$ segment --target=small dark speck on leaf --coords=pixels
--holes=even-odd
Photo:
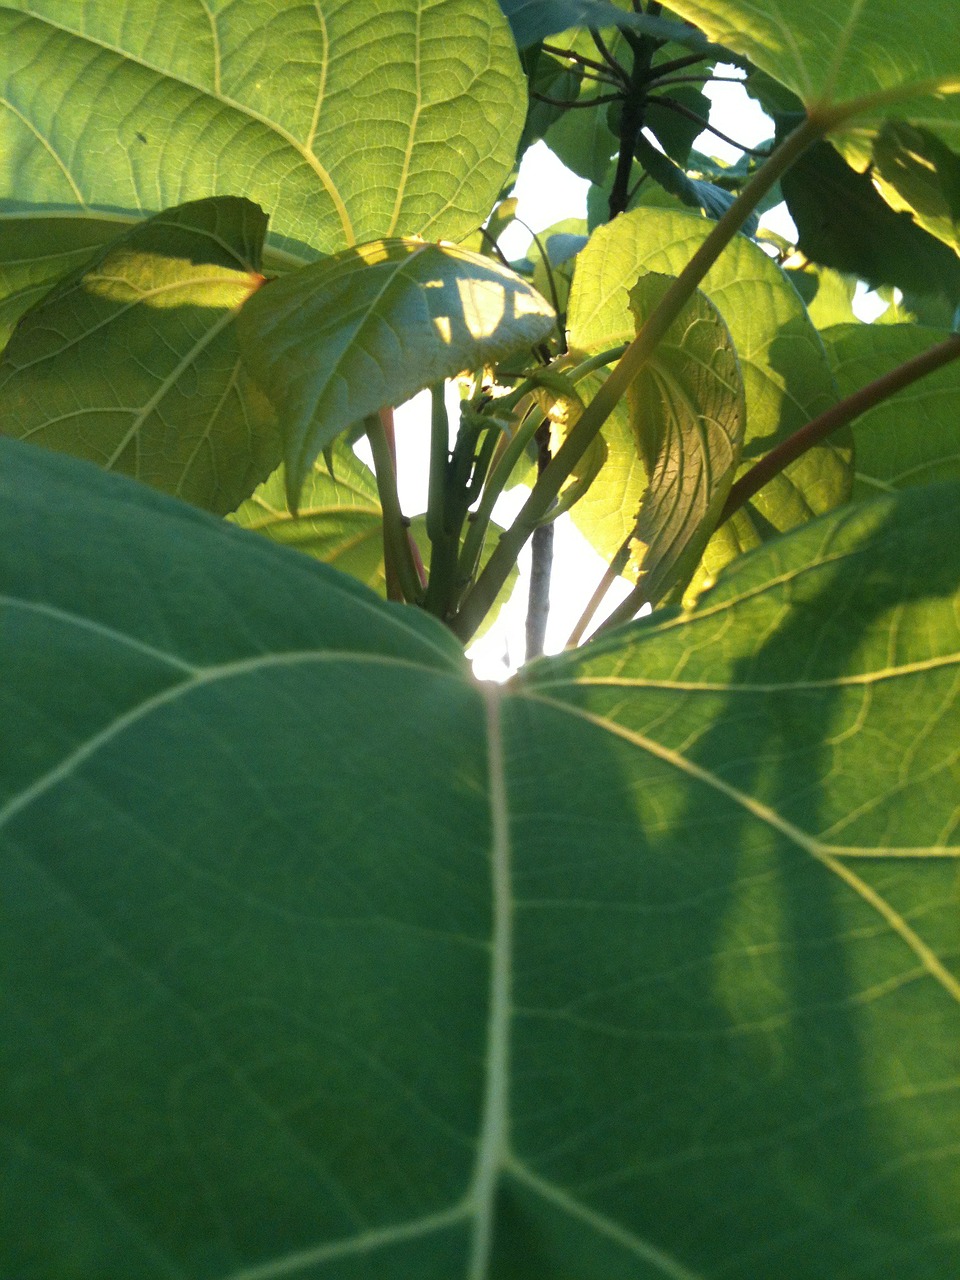
[[[148,143],[147,142],[147,138],[141,131],[136,131],[135,135],[138,141],[144,144]]]

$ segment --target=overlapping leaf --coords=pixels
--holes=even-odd
[[[280,461],[280,442],[272,408],[241,365],[235,325],[238,310],[264,281],[259,269],[267,218],[257,206],[240,198],[225,197],[190,203],[155,216],[99,249],[93,259],[64,279],[23,317],[0,360],[0,428],[5,434],[70,453],[126,473],[217,513],[232,511]],[[92,233],[101,235],[103,223],[94,223]]]
[[[317,454],[348,427],[382,407],[399,404],[439,380],[501,358],[544,337],[553,327],[553,313],[543,298],[519,277],[490,259],[452,246],[405,240],[371,243],[333,256],[269,284],[244,309],[238,326],[246,364],[277,407],[281,418],[290,506],[295,508],[301,484]]]
[[[960,480],[960,419],[956,410],[960,393],[960,370],[955,362],[922,379],[868,411],[853,423],[856,451],[854,496],[861,498],[896,489],[943,480]],[[949,336],[945,333],[910,324],[888,325],[838,325],[822,333],[841,393],[846,396]]]
[[[924,228],[960,252],[960,155],[946,146],[931,132],[900,121],[889,121],[880,132],[873,146],[873,175],[894,207],[907,207]]]
[[[70,218],[37,216],[29,219],[14,218],[0,224],[0,351],[5,346],[15,325],[24,313],[63,279],[91,260],[102,247],[122,233],[129,224],[120,219]]]
[[[743,374],[748,415],[742,465],[748,466],[835,401],[837,392],[821,342],[795,291],[779,268],[753,242],[738,236],[707,275],[700,287],[721,313],[731,333]],[[597,230],[580,255],[569,307],[569,338],[573,347],[597,352],[633,337],[634,327],[628,299],[630,286],[646,271],[677,275],[709,232],[703,218],[651,207],[638,209]],[[849,490],[850,462],[848,446],[833,441],[811,451],[759,493],[750,508],[726,523],[707,549],[705,563],[711,571],[771,533],[788,529],[843,502]],[[590,506],[574,507],[573,516],[602,553],[608,556],[629,532],[642,493],[642,473],[627,453],[635,447],[620,422],[607,430],[609,499],[606,505],[603,473],[593,487]],[[641,482],[629,501],[625,501],[624,478]]]
[[[638,513],[633,545],[636,574],[645,603],[655,603],[676,586],[685,587],[699,561],[729,493],[740,458],[745,422],[744,386],[732,339],[720,313],[699,290],[688,302],[651,359],[629,389],[632,424],[649,479]],[[651,272],[641,278],[629,294],[639,332],[673,279]]]
[[[922,295],[942,294],[955,306],[960,300],[960,260],[952,250],[915,223],[907,211],[894,212],[878,192],[870,176],[856,172],[829,144],[821,143],[809,149],[781,179],[782,193],[798,231],[797,247],[812,261],[861,278],[872,286],[891,285]]]
[[[354,577],[383,594],[384,584],[382,512],[374,474],[346,443],[337,440],[331,448],[332,472],[324,458],[316,459],[306,479],[296,514],[287,507],[284,468],[279,468],[229,517],[233,523],[261,534],[282,545],[293,547]]]
[[[907,112],[914,123],[925,125],[955,144],[960,141],[960,101],[954,96],[960,88],[956,50],[960,42],[960,8],[951,0],[929,0],[907,7],[898,0],[813,0],[798,5],[791,0],[678,0],[670,6],[676,14],[697,24],[710,38],[740,53],[797,94],[806,105],[848,103],[880,95],[852,124],[851,142],[862,129],[868,135],[890,110]]]
[[[687,42],[693,47],[703,47],[706,43],[702,35],[676,22],[657,16],[632,11],[627,7],[604,0],[500,0],[500,7],[509,19],[518,47],[526,48],[551,35],[577,26],[598,27],[624,26],[658,39]]]
[[[271,234],[306,257],[387,235],[425,234],[456,238],[483,221],[511,165],[525,110],[524,84],[511,35],[494,0],[392,0],[386,7],[377,0],[321,0],[307,6],[263,0],[209,4],[194,0],[119,0],[91,5],[79,0],[9,0],[0,6],[0,75],[7,107],[0,116],[0,201],[9,212],[148,212],[216,194],[245,194],[271,213]]]
[[[957,847],[959,488],[917,489],[820,520],[738,563],[692,613],[633,625],[580,652],[536,663],[512,688],[476,687],[446,632],[417,613],[384,604],[345,577],[80,463],[0,441],[0,511],[27,536],[0,540],[4,711],[21,731],[4,739],[0,810],[7,988],[0,1048],[4,1209],[0,1272],[27,1280],[269,1277],[291,1272],[377,1280],[644,1280],[648,1277],[941,1280],[952,1271],[960,1222]]]

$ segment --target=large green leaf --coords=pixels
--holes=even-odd
[[[280,461],[280,441],[272,407],[241,365],[235,323],[238,311],[263,282],[260,259],[267,218],[257,206],[240,198],[224,197],[190,203],[155,216],[101,247],[92,260],[68,276],[22,318],[0,360],[0,428],[5,434],[74,454],[124,472],[220,514],[233,510]]]
[[[74,460],[0,441],[0,512],[22,535],[0,540],[4,713],[18,731],[4,737],[0,801],[6,990],[0,1049],[3,1160],[0,1273],[22,1280],[278,1280],[283,1276],[356,1280],[758,1280],[941,1280],[954,1272],[960,1223],[957,828],[959,488],[918,489],[832,515],[741,561],[689,615],[666,612],[575,653],[539,662],[510,687],[476,686],[447,632],[415,611],[386,605],[341,575]]]
[[[640,506],[635,532],[634,557],[644,603],[655,603],[677,585],[684,588],[695,570],[728,495],[739,463],[745,425],[745,407],[743,383],[732,338],[718,311],[704,294],[699,291],[689,300],[656,351],[629,389],[631,416],[649,481]],[[651,272],[640,279],[629,295],[639,330],[658,305],[673,279]]]
[[[0,206],[28,217],[38,210],[148,212],[214,194],[246,194],[270,212],[272,235],[306,257],[383,236],[419,234],[456,239],[483,221],[511,165],[525,110],[524,84],[511,34],[494,0],[319,0],[306,6],[289,0],[163,0],[115,0],[94,5],[81,0],[10,0],[0,6],[0,76],[6,101],[0,120]]]
[[[778,266],[753,242],[738,236],[706,276],[701,287],[720,312],[731,333],[743,373],[747,412],[743,470],[835,401],[836,391],[823,346],[796,292]],[[693,215],[649,207],[630,212],[594,232],[589,245],[580,253],[569,305],[569,337],[572,348],[601,351],[635,336],[628,289],[647,271],[677,275],[709,232],[709,223]],[[846,443],[833,441],[811,451],[759,493],[751,504],[723,526],[707,549],[705,563],[710,572],[769,534],[791,528],[847,499],[851,463]],[[603,555],[612,552],[630,531],[642,493],[643,471],[623,452],[633,447],[629,437],[614,425],[607,433],[608,463],[591,490],[591,505],[574,507],[572,515]],[[641,483],[626,502],[624,477]]]
[[[856,464],[853,495],[861,499],[878,493],[943,480],[960,480],[960,420],[957,403],[960,396],[960,367],[954,362],[914,383],[861,416],[853,425],[856,448]],[[850,394],[947,337],[947,333],[909,324],[887,325],[838,325],[822,333],[842,395]]]
[[[960,42],[960,9],[953,0],[925,0],[920,4],[904,5],[901,0],[744,0],[676,0],[671,6],[675,13],[697,24],[709,38],[742,54],[796,93],[806,105],[851,103],[875,94],[884,95],[853,122],[853,133],[871,130],[897,102],[896,110],[907,110],[914,123],[924,124],[956,142],[960,141],[960,102],[953,95],[960,91],[960,73],[956,52]]]
[[[300,487],[316,455],[343,430],[384,406],[400,404],[434,382],[499,359],[546,336],[554,325],[553,313],[543,298],[526,282],[491,259],[451,246],[408,240],[373,243],[339,253],[270,283],[244,308],[238,326],[245,363],[280,411],[290,505],[295,508]]]

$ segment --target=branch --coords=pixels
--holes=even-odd
[[[587,99],[562,100],[531,90],[530,95],[532,100],[567,109],[583,109],[590,108],[611,102],[622,98],[622,93],[619,91]]]
[[[699,114],[668,96],[650,95],[646,101],[654,103],[671,110],[701,125],[703,129],[709,131],[730,145],[747,154],[765,159],[770,153],[766,151],[761,151],[741,144],[724,133]]]
[[[870,409],[921,378],[960,357],[960,335],[953,335],[858,390],[814,419],[766,455],[734,483],[718,521],[718,526],[726,521],[772,479],[811,448]]]
[[[626,70],[613,55],[605,43],[598,29],[589,28],[591,37],[606,66],[610,68],[625,87],[629,84],[629,77]]]
[[[544,42],[540,47],[546,52],[570,61],[581,67],[588,67],[596,71],[605,73],[612,69],[618,78],[625,81],[626,74],[620,65],[614,58],[609,62],[600,62],[570,50],[565,50]]]

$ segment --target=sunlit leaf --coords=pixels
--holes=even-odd
[[[0,699],[19,731],[5,738],[0,783],[5,988],[0,1039],[3,1198],[0,1273],[23,1280],[266,1280],[294,1274],[350,1280],[644,1280],[884,1278],[942,1280],[954,1270],[959,1214],[960,937],[957,870],[958,486],[917,489],[830,515],[740,561],[689,615],[668,610],[577,652],[538,662],[506,688],[475,684],[448,632],[415,610],[386,605],[345,576],[76,461],[0,441],[0,510],[24,535],[0,541]]]
[[[873,175],[889,201],[896,206],[909,208],[922,227],[960,251],[960,155],[946,147],[933,133],[896,120],[886,122],[873,145]]]
[[[525,111],[523,81],[513,41],[495,0],[392,0],[386,7],[378,0],[317,0],[309,6],[260,0],[203,5],[194,0],[115,0],[91,5],[83,0],[10,0],[0,6],[0,73],[8,107],[0,116],[0,203],[28,218],[40,210],[141,214],[215,194],[244,194],[270,212],[271,234],[302,258],[383,236],[418,234],[457,239],[487,215],[512,162]]]
[[[956,52],[960,44],[960,8],[951,0],[925,0],[921,4],[905,5],[899,0],[830,0],[830,4],[798,3],[794,0],[672,0],[673,13],[694,23],[711,39],[743,55],[800,97],[805,105],[850,103],[877,95],[881,97],[847,126],[845,137],[854,146],[860,133],[863,147],[891,109],[908,113],[912,122],[927,126],[942,136],[960,143],[960,74]]]
[[[806,262],[801,259],[803,266],[793,266],[790,262],[786,263],[788,277],[803,299],[812,322],[821,331],[832,326],[857,322],[858,318],[853,308],[857,282],[855,277],[843,275],[831,269]]]
[[[655,603],[676,586],[685,586],[699,561],[729,493],[740,458],[745,424],[744,385],[731,336],[715,306],[699,290],[689,301],[629,390],[633,425],[649,482],[642,499],[634,535],[633,556],[645,603]],[[658,304],[673,278],[651,273],[641,277],[629,296],[638,331]]]
[[[521,278],[490,259],[447,245],[397,240],[371,244],[338,254],[268,284],[244,309],[238,327],[246,364],[275,404],[280,415],[291,507],[315,456],[343,430],[384,406],[399,404],[435,382],[501,358],[544,337],[553,328],[553,313],[544,299]]]
[[[238,198],[224,197],[186,204],[140,224],[98,249],[93,259],[66,278],[21,319],[0,361],[0,428],[5,434],[72,454],[124,472],[219,514],[233,510],[280,461],[280,442],[271,406],[241,366],[235,323],[240,308],[263,283],[260,254],[267,220],[258,206]]]
[[[836,400],[836,389],[823,346],[797,294],[779,267],[755,244],[741,235],[728,247],[700,285],[730,329],[743,375],[748,415],[740,472]],[[579,257],[569,310],[570,343],[575,348],[599,352],[634,337],[628,290],[644,272],[677,275],[709,232],[704,219],[647,206],[633,211],[596,231]],[[847,499],[851,469],[848,443],[834,439],[806,454],[758,494],[751,505],[725,524],[708,546],[704,562],[709,573],[763,538],[797,525]],[[603,516],[604,473],[594,485],[592,507],[573,510],[574,520],[590,519],[582,528],[591,540],[600,523],[605,534],[600,553],[609,555],[631,530],[643,488],[625,500],[623,479],[642,480],[642,470],[621,454],[632,445],[627,437],[614,429],[607,433],[610,472],[609,511]]]

